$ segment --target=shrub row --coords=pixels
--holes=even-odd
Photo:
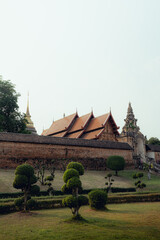
[[[157,194],[152,193],[154,194],[146,194],[134,195],[122,196],[118,196],[112,197],[108,196],[107,204],[119,203],[123,203],[140,202],[151,202],[160,201],[160,194],[155,193]],[[63,207],[62,204],[62,199],[55,200],[51,199],[46,199],[48,200],[38,200],[35,208],[33,209],[50,209],[54,208]],[[18,211],[17,210],[15,206],[14,203],[1,203],[0,206],[0,214],[1,214]]]
[[[107,202],[108,204],[119,203],[126,203],[141,202],[151,202],[160,201],[160,194],[155,193],[155,194],[153,193],[151,194],[146,194],[134,195],[116,196],[112,197],[108,197],[108,201]]]
[[[21,192],[18,192],[14,193],[0,193],[0,199],[7,198],[17,198],[23,196],[23,193]],[[136,192],[136,188],[120,188],[112,187],[111,190],[113,193],[124,192]],[[54,190],[54,195],[57,196],[64,195],[64,193],[62,191],[58,190]],[[48,191],[40,191],[39,196],[47,196],[49,195]],[[85,189],[80,193],[84,194],[88,194],[92,189]],[[105,189],[100,189],[106,191],[107,191],[108,188],[103,188]]]

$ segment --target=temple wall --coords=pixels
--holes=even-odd
[[[109,122],[107,122],[105,126],[105,128],[102,134],[100,135],[99,140],[104,140],[113,141],[117,141],[116,137],[113,131],[113,129]]]
[[[160,152],[155,152],[155,161],[160,164]]]
[[[18,165],[27,161],[27,162],[32,164],[35,159],[39,159],[48,160],[56,159],[56,169],[62,169],[65,163],[67,163],[72,160],[79,161],[83,164],[86,169],[99,170],[104,170],[106,167],[106,160],[108,156],[114,155],[118,155],[123,156],[126,162],[127,166],[133,165],[132,156],[132,150],[115,149],[111,149],[91,147],[70,146],[56,145],[52,144],[30,143],[14,142],[0,141],[0,168],[14,168]]]

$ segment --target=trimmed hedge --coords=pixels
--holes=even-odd
[[[160,201],[160,193],[153,193],[151,194],[146,194],[132,195],[118,196],[112,197],[108,196],[107,203],[108,204],[124,203],[141,202],[153,202]],[[63,199],[49,199],[45,200],[41,199],[43,200],[37,200],[37,204],[35,209],[37,210],[40,209],[46,209],[59,208],[63,207],[62,202]],[[11,203],[0,203],[0,214],[4,214],[17,211],[15,206],[13,202]]]
[[[14,193],[0,193],[0,199],[7,198],[15,198],[22,197],[24,194],[21,192],[18,192]],[[112,187],[111,190],[111,192],[115,193],[122,192],[136,192],[136,188],[120,188]],[[62,191],[58,190],[54,190],[54,196],[64,195],[64,193]],[[37,195],[40,196],[47,196],[50,194],[46,191],[39,191],[41,192]],[[83,194],[88,194],[89,192],[93,190],[94,189],[85,189],[79,192]],[[100,189],[106,191],[107,191],[107,188],[103,188],[105,189]],[[72,192],[68,192],[69,195]]]

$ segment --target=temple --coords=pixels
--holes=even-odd
[[[42,135],[45,136],[60,137],[71,138],[92,139],[106,140],[113,141],[118,141],[116,136],[119,136],[118,128],[115,122],[111,113],[107,113],[101,116],[97,117],[94,116],[93,112],[87,114],[80,117],[79,117],[77,112],[73,114],[53,122],[49,129],[43,131]]]

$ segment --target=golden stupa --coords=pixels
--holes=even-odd
[[[26,129],[30,132],[32,133],[30,134],[37,134],[37,132],[35,128],[32,119],[31,121],[31,116],[29,110],[29,93],[28,95],[27,108],[26,112],[26,116],[25,117],[27,121],[27,125],[26,123],[27,128]]]

